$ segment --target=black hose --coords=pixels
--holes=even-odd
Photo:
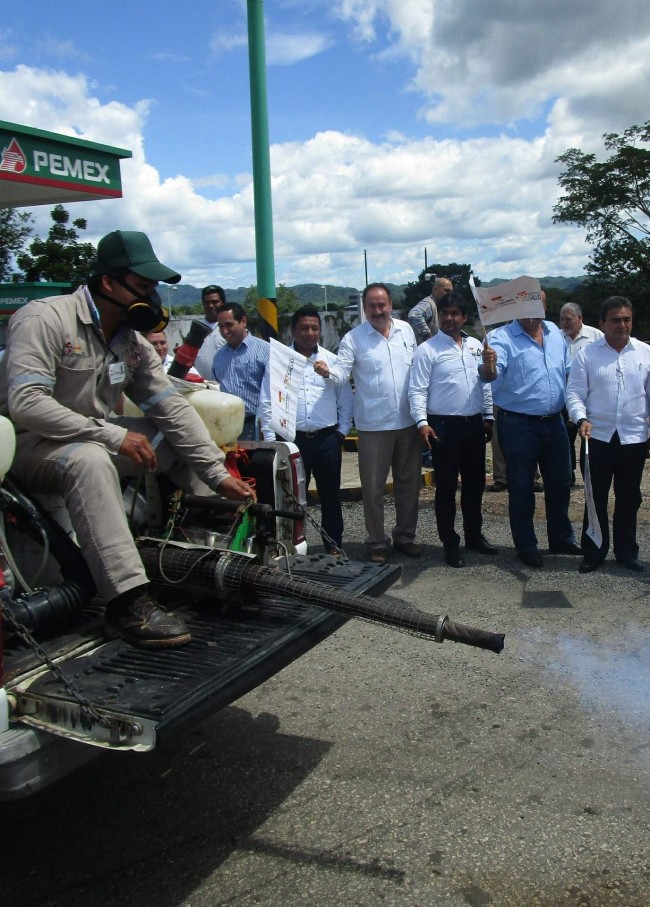
[[[8,494],[0,494],[0,510],[15,517],[18,527],[39,541],[45,533],[48,539],[51,553],[58,564],[63,579],[62,583],[24,593],[14,598],[5,593],[3,605],[10,617],[32,630],[41,630],[58,620],[76,615],[91,599],[97,590],[79,548],[56,522],[39,508],[7,477],[4,482]]]

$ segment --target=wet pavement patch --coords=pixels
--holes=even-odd
[[[522,607],[527,608],[570,608],[573,606],[562,591],[530,591],[524,590],[522,597]]]

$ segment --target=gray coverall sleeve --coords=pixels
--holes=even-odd
[[[75,407],[75,387],[79,386],[82,369],[66,369],[61,367],[61,354],[65,340],[64,333],[56,319],[43,317],[39,314],[31,314],[10,324],[10,335],[2,365],[7,374],[7,406],[9,415],[17,427],[54,440],[98,441],[114,454],[120,449],[127,431],[105,419],[81,415]]]

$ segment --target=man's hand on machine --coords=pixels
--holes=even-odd
[[[255,493],[249,484],[233,477],[228,477],[221,482],[217,489],[217,493],[231,500],[246,500],[251,499],[255,502],[256,498]]]
[[[128,457],[134,461],[137,465],[141,466],[147,471],[155,471],[157,467],[157,462],[156,455],[149,440],[145,435],[135,432],[127,431],[126,437],[118,451],[118,454]]]

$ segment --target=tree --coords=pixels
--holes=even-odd
[[[598,162],[594,154],[586,154],[576,148],[570,148],[555,160],[565,167],[559,178],[559,184],[565,192],[554,208],[554,222],[559,223],[574,223],[587,228],[586,240],[594,245],[586,270],[598,285],[611,287],[626,296],[625,288],[633,288],[635,295],[642,293],[647,300],[650,289],[650,147],[650,125],[649,121],[644,124],[632,126],[619,135],[612,133],[603,135],[606,150],[613,153],[604,161]]]
[[[6,281],[11,278],[13,259],[21,252],[27,239],[32,234],[33,216],[27,212],[19,212],[14,209],[6,208],[0,208],[0,281]]]
[[[421,271],[417,281],[408,282],[404,290],[404,298],[403,309],[405,314],[422,299],[431,294],[432,278],[426,275],[434,275],[438,278],[447,278],[453,283],[454,289],[466,299],[470,313],[475,311],[475,303],[469,287],[469,279],[472,272],[471,265],[467,264],[450,263],[446,265],[440,264],[432,264]],[[480,287],[480,280],[475,278],[476,285]]]
[[[293,288],[289,288],[284,284],[278,284],[276,294],[278,314],[292,313],[297,310],[301,305],[301,301]],[[257,306],[258,294],[256,285],[251,285],[247,291],[243,305],[248,315],[257,315]]]
[[[22,279],[29,282],[46,281],[76,284],[81,282],[89,275],[96,251],[92,244],[79,242],[79,230],[87,229],[87,221],[82,218],[75,219],[69,228],[70,214],[61,205],[57,205],[50,212],[53,223],[46,240],[35,238],[29,247],[29,253],[24,252],[16,256],[16,260],[23,273]]]

